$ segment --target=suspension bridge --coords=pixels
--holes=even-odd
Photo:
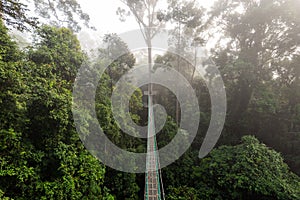
[[[145,190],[144,199],[147,200],[164,200],[164,192],[161,172],[160,168],[160,164],[158,151],[156,138],[155,131],[155,124],[153,110],[153,94],[150,89],[150,91],[148,95],[148,129],[147,150],[146,164],[145,185]]]

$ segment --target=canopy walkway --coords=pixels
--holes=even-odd
[[[155,132],[155,127],[153,111],[153,101],[152,96],[150,93],[148,96],[148,131],[147,148],[146,167],[145,186],[145,190],[144,199],[147,200],[159,200],[164,199],[164,193],[161,173],[160,166],[157,144]]]

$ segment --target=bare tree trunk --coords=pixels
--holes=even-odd
[[[195,47],[194,63],[194,66],[193,71],[191,76],[191,80],[190,81],[192,85],[193,82],[196,69],[197,61],[197,48]]]
[[[179,21],[178,28],[179,33],[178,36],[178,44],[177,49],[178,47],[177,55],[178,53],[177,58],[177,70],[179,73],[180,69],[180,51],[181,35],[181,24]],[[178,102],[179,95],[177,95],[176,102],[176,109],[175,107],[176,111],[175,115],[177,125],[179,126],[179,101]],[[178,88],[177,86],[176,88]]]

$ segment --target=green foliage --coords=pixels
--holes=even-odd
[[[109,196],[107,193],[107,189],[103,187],[103,183],[105,170],[98,160],[91,155],[80,145],[68,145],[60,142],[54,150],[53,156],[58,164],[56,175],[52,171],[50,179],[54,179],[51,181],[44,181],[40,183],[36,186],[37,191],[41,194],[40,199],[103,199]],[[53,171],[53,169],[48,169]]]
[[[20,52],[18,52],[17,46],[15,42],[13,42],[11,38],[8,34],[8,30],[5,26],[1,20],[0,25],[0,55],[1,61],[6,62],[12,62],[18,60],[19,57],[20,59]]]
[[[139,199],[138,194],[140,188],[137,183],[137,181],[136,174],[132,174],[123,172],[117,172],[113,169],[107,168],[107,172],[105,180],[105,184],[110,190],[116,199],[136,200]]]
[[[280,154],[262,144],[253,136],[246,136],[242,138],[242,143],[236,146],[222,146],[211,152],[210,156],[202,160],[196,168],[195,166],[193,176],[200,182],[197,186],[201,194],[205,196],[203,199],[254,199],[258,198],[263,199],[299,199],[300,191],[300,178],[290,172],[288,167],[283,161],[283,159]]]
[[[44,153],[34,151],[34,147],[27,141],[22,138],[22,134],[16,132],[11,129],[7,131],[3,130],[0,131],[1,161],[1,167],[0,176],[1,178],[0,187],[5,196],[10,197],[14,199],[18,197],[25,197],[30,191],[32,194],[32,184],[36,184],[38,177],[37,171],[38,171],[36,164],[41,161]]]
[[[84,58],[77,39],[70,30],[46,27],[42,32],[47,35],[41,41],[36,50],[30,50],[29,54],[20,52],[7,34],[6,27],[0,26],[1,56],[0,63],[1,91],[0,100],[1,104],[0,117],[1,124],[0,128],[0,194],[2,199],[109,199],[113,198],[104,185],[105,168],[100,162],[86,151],[79,139],[72,122],[71,107],[70,77],[75,77],[75,70],[68,69],[71,65],[75,69]],[[51,59],[33,63],[31,59],[33,54],[41,59],[41,54],[48,52],[41,47],[54,49],[59,52],[64,52],[64,56],[54,52],[49,57],[57,59],[54,63]],[[70,59],[63,59],[60,55],[67,58],[68,54]],[[58,69],[63,70],[59,74]]]
[[[181,186],[177,188],[171,187],[170,187],[168,191],[169,191],[167,196],[166,199],[169,200],[195,200],[200,199],[200,195],[196,189],[192,187],[182,186]]]
[[[28,12],[28,6],[22,3],[18,0],[2,0],[0,1],[1,11],[1,16],[2,18],[8,25],[18,29],[19,30],[23,31],[24,30],[29,30],[29,29],[28,25],[34,27],[36,27],[38,23],[36,18],[28,16],[27,10]]]
[[[87,27],[94,28],[89,26],[89,21],[90,19],[88,15],[82,11],[80,4],[76,1],[50,0],[52,1],[40,0],[33,0],[35,11],[40,17],[48,19],[51,24],[60,25],[64,25],[71,29],[78,32],[81,28],[80,20]],[[30,11],[27,4],[19,0],[0,0],[1,16],[5,23],[10,26],[16,28],[21,31],[28,30],[33,27],[35,28],[39,25],[38,18],[29,16]]]
[[[154,26],[168,20],[177,23],[177,33],[173,35],[173,46],[181,49],[186,56],[193,57],[186,45],[192,42],[203,43],[202,34],[211,31],[208,26],[218,24],[217,31],[230,42],[226,46],[217,45],[213,52],[226,85],[229,109],[228,116],[220,147],[212,151],[208,157],[198,161],[197,154],[203,138],[199,135],[192,147],[180,159],[162,170],[167,199],[285,199],[300,199],[300,178],[291,172],[284,159],[295,172],[299,173],[300,132],[300,82],[299,29],[299,3],[293,0],[262,0],[258,1],[218,0],[211,13],[197,6],[195,2],[169,1],[170,12],[163,15],[156,7],[157,1],[125,1],[142,27]],[[0,1],[4,22],[0,24],[0,199],[142,199],[145,176],[118,172],[112,169],[107,169],[95,158],[85,150],[74,128],[71,110],[72,93],[71,88],[78,69],[87,58],[80,48],[80,44],[73,32],[66,28],[43,26],[37,29],[34,44],[24,52],[20,51],[9,35],[4,23],[25,30],[28,24],[36,26],[35,22],[27,13],[26,6],[15,0]],[[126,44],[114,34],[107,34],[103,40],[110,48],[99,49],[99,57],[95,66],[91,66],[91,74],[95,73],[98,64],[106,63],[108,58],[117,57],[105,72],[97,87],[95,108],[98,118],[91,122],[99,123],[110,140],[121,148],[134,152],[145,152],[145,140],[134,138],[121,131],[114,119],[111,109],[111,94],[119,78],[136,64],[134,55],[130,53]],[[201,121],[199,133],[205,132],[210,120],[210,103],[209,94],[202,81],[194,73],[196,68],[182,59],[178,60],[178,56],[168,53],[157,57],[156,63],[178,68],[195,88],[201,107]],[[34,0],[36,11],[57,25],[61,22],[76,31],[81,26],[74,20],[77,13],[81,20],[88,21],[88,16],[81,11],[79,4],[75,1],[52,0],[54,1]],[[159,94],[155,97],[157,102],[165,106],[169,116],[164,127],[157,137],[159,147],[163,147],[173,139],[178,128],[174,121],[176,97],[166,88],[155,86]],[[142,91],[138,88],[130,98],[130,116],[136,123],[145,125],[147,120],[147,109],[142,108]],[[283,155],[272,150],[252,136],[243,137],[241,143],[237,143],[241,136],[247,134],[253,134]],[[157,32],[146,32],[147,39],[152,36]],[[61,21],[61,16],[66,17],[66,23]],[[119,14],[126,14],[124,10],[119,10]],[[125,126],[129,118],[124,118]],[[138,135],[135,130],[128,128]],[[219,20],[216,24],[213,19]]]
[[[66,28],[56,28],[48,26],[43,26],[37,30],[37,36],[35,40],[35,49],[29,51],[29,56],[32,61],[39,65],[44,64],[52,64],[53,66],[52,73],[56,74],[66,81],[74,81],[77,71],[81,66],[85,57],[84,53],[81,51],[80,44],[78,40],[72,31]]]

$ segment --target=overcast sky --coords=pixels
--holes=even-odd
[[[105,0],[107,1],[99,0],[78,0],[78,1],[81,5],[83,10],[90,15],[91,20],[91,24],[95,26],[99,32],[104,34],[107,33],[113,33],[111,32],[119,33],[130,30],[138,28],[138,24],[135,21],[133,17],[129,17],[125,22],[121,22],[116,14],[117,7],[121,7],[126,8],[126,6],[119,0]],[[211,6],[214,1],[215,0],[198,0],[199,4],[203,6],[207,7]]]
[[[127,8],[120,0],[105,0],[107,1],[101,0],[78,0],[82,7],[83,11],[89,14],[91,21],[90,21],[92,26],[96,27],[97,31],[93,31],[85,29],[79,34],[79,39],[84,49],[91,48],[91,46],[98,46],[102,36],[108,33],[123,33],[131,30],[138,29],[139,27],[133,16],[128,17],[125,22],[121,22],[116,14],[118,7]],[[205,7],[209,7],[213,4],[214,0],[198,0],[199,4]]]

